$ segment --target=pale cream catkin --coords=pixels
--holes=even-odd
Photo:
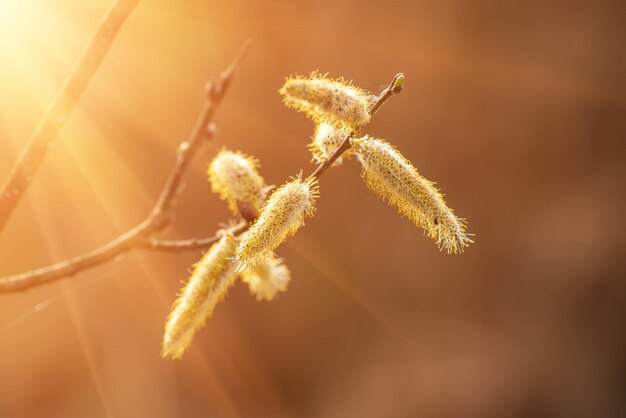
[[[329,158],[334,153],[344,140],[350,133],[350,131],[334,127],[331,124],[324,122],[316,124],[312,142],[307,146],[312,154],[314,162],[319,164]],[[333,163],[333,167],[339,166],[343,163],[343,159],[351,155],[351,150],[348,150]]]
[[[296,76],[287,78],[284,85],[279,91],[286,106],[293,108],[304,113],[316,123],[325,122],[342,129],[350,131],[356,130],[370,120],[370,108],[375,98],[372,94],[342,79],[333,80],[317,73],[313,73],[307,77]]]
[[[290,271],[280,258],[272,257],[270,260],[260,264],[248,270],[241,273],[242,280],[248,284],[250,292],[255,295],[257,300],[271,300],[275,298],[279,292],[286,292],[291,276]]]
[[[232,234],[224,232],[222,236],[204,255],[196,265],[187,283],[183,288],[174,304],[165,326],[165,331],[162,344],[162,357],[179,358],[189,346],[196,331],[203,326],[207,318],[210,317],[217,303],[226,295],[229,288],[234,284],[237,277],[232,259],[236,248],[237,240]]]
[[[313,214],[315,201],[318,195],[317,182],[313,179],[302,179],[298,176],[279,188],[271,195],[262,209],[256,222],[240,237],[240,241],[236,251],[236,260],[240,263],[238,270],[243,271],[262,263],[269,261],[273,255],[273,251],[288,237],[294,234],[304,223],[305,217]]]
[[[265,197],[265,182],[258,172],[258,160],[239,151],[234,152],[223,148],[214,158],[207,169],[210,183],[214,192],[219,193],[220,197],[227,202],[230,208],[233,212],[237,212],[237,200],[252,205],[255,210],[258,211]]]
[[[366,136],[350,140],[354,151],[363,168],[362,175],[368,188],[397,208],[400,213],[410,219],[419,227],[423,228],[429,237],[433,238],[441,249],[445,249],[450,253],[462,252],[472,241],[466,234],[464,221],[456,217],[452,209],[448,208],[441,194],[433,183],[421,176],[414,167],[405,157],[386,141]]]

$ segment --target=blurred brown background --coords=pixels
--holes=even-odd
[[[209,236],[228,215],[226,206],[210,193],[203,170],[213,154],[223,145],[256,155],[267,181],[278,185],[301,170],[312,170],[305,146],[313,130],[309,120],[282,105],[277,91],[286,75],[320,69],[376,92],[401,70],[407,77],[405,92],[389,101],[366,130],[395,144],[427,178],[437,181],[452,208],[467,221],[476,241],[462,256],[439,253],[434,243],[364,187],[354,160],[323,177],[317,215],[279,251],[294,274],[289,290],[273,302],[258,303],[240,282],[198,336],[183,361],[165,361],[158,358],[164,320],[182,280],[200,252],[177,255],[137,252],[84,274],[18,294],[0,296],[0,417],[626,417],[624,198],[626,119],[626,4],[622,1],[318,1],[314,2],[197,0],[181,2],[144,0],[131,17],[0,239],[0,274],[10,274],[42,266],[99,246],[140,221],[149,212],[172,164],[177,144],[186,137],[201,104],[204,81],[222,70],[249,36],[255,43],[217,117],[219,135],[196,162],[167,237]],[[0,56],[0,178],[4,178],[110,1],[2,0]]]

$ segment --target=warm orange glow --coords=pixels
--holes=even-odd
[[[16,27],[18,28],[27,22],[35,9],[31,0],[24,0],[20,1],[12,0],[0,0],[0,30],[3,35],[7,32],[13,31]]]
[[[249,37],[255,41],[216,115],[217,137],[198,154],[164,237],[171,239],[211,235],[233,212],[211,192],[206,173],[208,163],[223,146],[259,158],[264,181],[280,186],[302,169],[305,176],[314,169],[308,148],[314,124],[282,105],[278,91],[287,76],[329,72],[329,78],[342,76],[375,93],[397,72],[405,73],[404,92],[386,103],[366,132],[395,144],[426,178],[436,179],[450,206],[468,219],[477,241],[461,256],[448,256],[363,186],[358,161],[347,158],[322,177],[316,215],[278,251],[292,274],[288,289],[271,302],[257,302],[243,282],[236,285],[178,364],[159,358],[165,320],[177,292],[201,251],[177,254],[135,251],[115,262],[26,292],[0,296],[0,417],[149,417],[216,416],[220,417],[415,416],[619,416],[623,403],[623,332],[624,305],[623,206],[625,111],[623,2],[415,1],[142,0],[122,30],[46,157],[36,177],[0,237],[0,276],[31,270],[94,249],[141,221],[150,210],[203,101],[205,81],[221,72]],[[113,0],[0,0],[0,183],[5,177]]]
[[[0,0],[0,45],[3,61],[9,58],[16,60],[22,60],[26,57],[38,56],[45,52],[44,47],[51,46],[46,40],[53,40],[57,34],[51,32],[55,26],[63,23],[66,27],[68,22],[62,22],[63,16],[44,2],[40,2],[33,0]],[[45,73],[46,68],[40,68],[40,73]]]
[[[24,127],[24,117],[28,116],[24,112],[41,112],[48,105],[59,86],[56,74],[62,69],[71,68],[71,58],[59,50],[58,45],[71,44],[74,24],[65,17],[57,10],[45,2],[30,0],[0,0],[0,87],[5,94],[0,95],[0,105],[10,129],[16,135],[11,135],[11,143],[23,143],[34,127]]]

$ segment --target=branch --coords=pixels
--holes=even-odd
[[[207,99],[203,106],[187,141],[182,142],[178,148],[176,162],[153,209],[143,222],[103,246],[92,251],[49,266],[15,275],[0,278],[0,293],[24,290],[58,279],[72,276],[83,271],[107,262],[133,248],[152,249],[164,251],[179,251],[203,248],[214,242],[215,237],[176,241],[161,241],[151,237],[158,232],[168,223],[171,210],[181,189],[181,184],[192,161],[203,144],[213,137],[214,131],[212,121],[217,109],[229,87],[233,77],[249,47],[248,41],[234,60],[214,83],[207,83],[206,91]],[[242,224],[235,226],[233,231],[240,231]]]
[[[386,101],[393,95],[401,92],[404,84],[404,76],[402,73],[398,73],[392,80],[388,86],[381,92],[370,110],[370,115],[375,114]],[[352,133],[347,136],[333,153],[333,154],[317,166],[313,173],[308,178],[320,178],[328,168],[345,152],[351,148],[350,139],[355,133]]]
[[[202,249],[209,247],[220,239],[221,235],[217,234],[213,236],[205,238],[194,238],[182,240],[163,240],[154,238],[148,239],[141,239],[137,241],[136,248],[141,248],[151,250],[167,252],[180,252],[189,250]],[[235,236],[239,235],[247,230],[250,224],[246,221],[242,221],[242,222],[227,230]]]
[[[251,42],[247,41],[233,61],[221,74],[217,82],[213,83],[208,82],[205,89],[207,97],[190,135],[190,139],[180,144],[177,155],[177,161],[169,176],[154,208],[145,222],[153,228],[152,232],[157,232],[165,226],[176,197],[180,191],[184,173],[187,171],[189,165],[201,147],[204,137],[212,138],[215,132],[212,122],[217,108],[220,104],[232,81],[233,77],[249,49]]]
[[[11,276],[0,278],[0,293],[5,293],[23,290],[58,279],[69,277],[96,266],[103,264],[132,249],[139,249],[170,252],[178,252],[206,248],[220,239],[218,234],[211,237],[179,240],[164,240],[153,237],[170,221],[170,212],[180,191],[182,182],[191,162],[206,139],[212,138],[214,131],[212,121],[216,110],[228,88],[235,73],[249,47],[247,42],[239,54],[227,69],[223,72],[215,83],[208,83],[206,88],[207,98],[188,140],[180,144],[177,154],[177,160],[153,209],[143,222],[112,241],[95,250],[43,268]],[[403,74],[398,74],[378,97],[370,111],[372,115],[394,94],[398,93],[402,90]],[[334,153],[325,161],[319,165],[309,177],[320,177],[332,164],[340,156],[350,148],[350,139],[352,135],[348,135]],[[249,214],[238,224],[228,229],[235,236],[247,231],[257,214]],[[239,210],[243,216],[247,212]]]
[[[12,213],[32,180],[36,174],[48,150],[49,145],[55,140],[79,99],[108,52],[119,30],[140,0],[116,0],[106,13],[73,69],[68,76],[57,95],[32,135],[29,141],[21,153],[8,178],[0,190],[0,231],[1,233]]]

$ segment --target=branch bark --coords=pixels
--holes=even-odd
[[[177,160],[153,209],[143,222],[105,245],[92,251],[46,267],[11,276],[0,278],[0,294],[24,290],[58,279],[65,278],[105,263],[132,249],[139,249],[169,252],[179,252],[209,247],[220,238],[218,234],[210,237],[178,240],[164,240],[154,236],[171,220],[170,210],[174,205],[185,175],[192,161],[206,139],[212,138],[214,131],[212,122],[215,112],[228,88],[235,73],[249,47],[247,42],[239,54],[227,69],[223,72],[215,83],[207,83],[207,99],[203,106],[188,140],[180,144],[177,154]],[[398,80],[403,80],[402,74],[397,74],[386,89],[381,92],[370,111],[372,115],[393,95],[401,91],[402,87]],[[325,161],[319,164],[316,169],[309,177],[319,178],[332,164],[340,156],[350,148],[350,135],[348,135],[334,153]],[[234,235],[238,235],[246,231],[254,220],[250,217],[227,229]]]
[[[48,150],[49,145],[54,141],[95,73],[104,59],[121,27],[140,0],[116,0],[108,10],[55,98],[19,156],[17,161],[0,191],[0,234],[5,226],[24,193],[36,174]]]
[[[109,261],[133,248],[150,249],[165,251],[181,251],[208,247],[215,241],[217,237],[174,241],[163,241],[152,237],[163,229],[170,219],[170,212],[181,189],[182,183],[191,163],[203,144],[213,137],[214,131],[212,122],[216,111],[229,87],[233,77],[249,47],[249,43],[246,43],[236,58],[214,83],[208,82],[206,88],[206,99],[188,139],[179,145],[176,162],[152,211],[140,224],[99,248],[92,251],[49,266],[15,275],[0,278],[0,293],[4,293],[25,290],[54,280],[71,276]],[[242,227],[241,223],[233,229],[239,233]]]

